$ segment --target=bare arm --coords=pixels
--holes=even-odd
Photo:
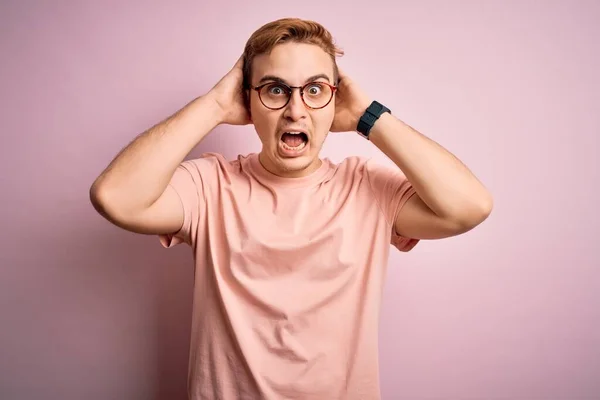
[[[90,189],[90,199],[96,210],[114,224],[128,230],[140,233],[170,233],[178,230],[183,222],[183,211],[178,197],[168,185],[176,169],[194,147],[212,130],[221,123],[238,124],[245,124],[249,122],[241,95],[241,58],[229,73],[208,93],[191,101],[177,112],[141,134],[121,151],[93,183]]]
[[[442,238],[461,234],[475,227],[487,218],[492,208],[492,196],[481,183],[462,162],[436,142],[423,135],[390,114],[384,113],[373,127],[370,136],[371,141],[401,169],[415,188],[417,194],[410,199],[400,212],[395,223],[398,234],[408,237],[430,239]]]
[[[218,124],[216,108],[216,103],[207,97],[200,97],[195,99],[173,115],[157,124],[140,135],[119,153],[95,181],[90,190],[90,197],[93,205],[100,213],[112,222],[124,228],[136,231],[172,230],[182,225],[183,213],[177,205],[178,200],[175,194],[165,190],[175,170],[189,152]],[[150,221],[145,224],[141,221],[145,219]]]
[[[426,239],[437,239],[457,235],[472,229],[485,220],[491,212],[493,204],[492,195],[465,165],[451,153],[440,145],[389,113],[384,113],[375,123],[370,132],[369,138],[372,143],[395,163],[413,186],[416,192],[401,209],[395,221],[395,229],[399,235],[411,238]],[[332,127],[332,131],[354,131],[361,116],[372,101],[358,86],[355,82],[340,69],[339,91],[336,95],[336,113]]]

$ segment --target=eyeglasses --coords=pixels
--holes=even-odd
[[[299,89],[301,97],[306,107],[313,109],[320,109],[326,107],[331,101],[335,92],[339,88],[324,82],[318,82],[310,82],[302,86],[290,86],[281,82],[271,82],[250,88],[257,91],[260,100],[265,107],[272,110],[278,110],[283,108],[289,103],[293,89]]]

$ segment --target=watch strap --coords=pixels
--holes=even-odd
[[[359,120],[357,126],[357,132],[362,136],[368,139],[369,134],[372,128],[375,123],[384,112],[387,112],[391,113],[391,110],[382,104],[374,100],[365,111]]]

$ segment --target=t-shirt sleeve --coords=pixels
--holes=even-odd
[[[419,239],[401,236],[396,232],[395,223],[397,217],[402,208],[406,203],[416,192],[413,186],[399,168],[379,165],[372,160],[368,160],[366,164],[365,168],[368,181],[373,194],[391,230],[391,244],[400,251],[407,252],[414,248],[418,244]]]
[[[184,212],[184,219],[182,227],[176,232],[158,235],[161,245],[167,249],[181,243],[185,243],[191,246],[194,246],[200,220],[200,211],[205,200],[201,170],[202,168],[206,169],[207,161],[200,159],[184,161],[178,166],[168,185],[175,191],[179,198]]]

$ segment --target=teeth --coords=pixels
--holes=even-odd
[[[284,143],[286,142],[282,142],[282,145],[285,149],[293,151],[297,151],[301,150],[305,147],[306,143],[307,142],[303,142],[299,145],[295,147],[288,146],[288,145]]]

